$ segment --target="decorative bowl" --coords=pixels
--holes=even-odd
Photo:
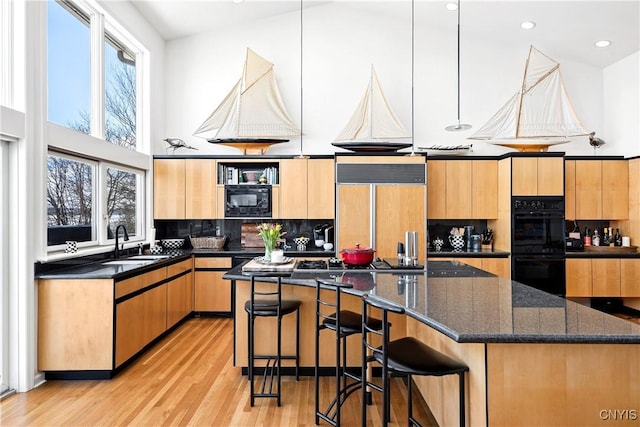
[[[161,243],[164,248],[169,249],[176,249],[180,248],[184,245],[185,239],[179,238],[181,239],[165,239],[161,240]]]

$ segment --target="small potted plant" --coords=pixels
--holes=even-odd
[[[280,239],[287,233],[282,231],[282,225],[274,223],[260,223],[257,228],[259,234],[262,238],[264,242],[265,248],[264,261],[270,261],[272,252],[276,247]]]

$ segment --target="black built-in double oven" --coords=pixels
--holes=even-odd
[[[525,284],[556,295],[565,296],[566,291],[565,282],[565,237],[564,196],[533,196],[521,197],[512,197],[511,211],[512,215],[511,229],[512,241],[512,280]]]

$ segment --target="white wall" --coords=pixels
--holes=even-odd
[[[629,156],[640,155],[640,51],[604,69],[604,87],[603,114],[605,126],[604,137],[606,144],[598,150],[602,153],[623,154]]]
[[[407,6],[406,14],[363,14],[362,9],[355,11],[343,3],[333,3],[306,9],[304,13],[302,78],[303,98],[303,151],[307,154],[326,154],[341,150],[331,144],[353,112],[368,82],[370,65],[374,64],[388,101],[408,130],[412,128],[411,11]],[[274,64],[277,81],[286,106],[295,122],[300,124],[300,15],[296,13],[168,42],[166,50],[166,125],[164,137],[179,137],[198,148],[197,154],[239,154],[234,148],[213,145],[191,134],[217,106],[241,75],[245,51],[248,46]],[[473,143],[473,155],[501,154],[513,150],[466,138],[483,125],[519,89],[529,46],[505,47],[474,39],[461,39],[461,120],[473,124],[473,130],[449,133],[443,129],[457,121],[456,36],[454,32],[437,28],[416,28],[413,88],[415,146]],[[603,154],[632,154],[629,139],[634,138],[637,146],[638,114],[631,119],[636,130],[635,138],[626,134],[626,123],[604,122],[612,99],[621,100],[617,90],[627,93],[627,87],[617,87],[613,82],[630,80],[637,96],[638,66],[637,60],[622,61],[605,70],[559,57],[552,57],[560,63],[564,82],[578,116],[586,129],[594,131],[608,143],[598,151]],[[584,136],[550,149],[573,155],[590,155],[594,152]],[[292,138],[291,142],[271,147],[269,154],[299,153],[300,138]],[[554,46],[535,46],[550,57]],[[154,152],[164,154],[166,145],[161,142]],[[628,95],[623,102],[633,103]],[[187,155],[187,149],[176,152]]]

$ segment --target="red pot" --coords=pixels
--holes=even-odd
[[[369,264],[373,261],[375,250],[371,248],[361,248],[360,244],[356,244],[356,246],[352,248],[346,248],[341,251],[343,262],[348,265],[364,265]]]

